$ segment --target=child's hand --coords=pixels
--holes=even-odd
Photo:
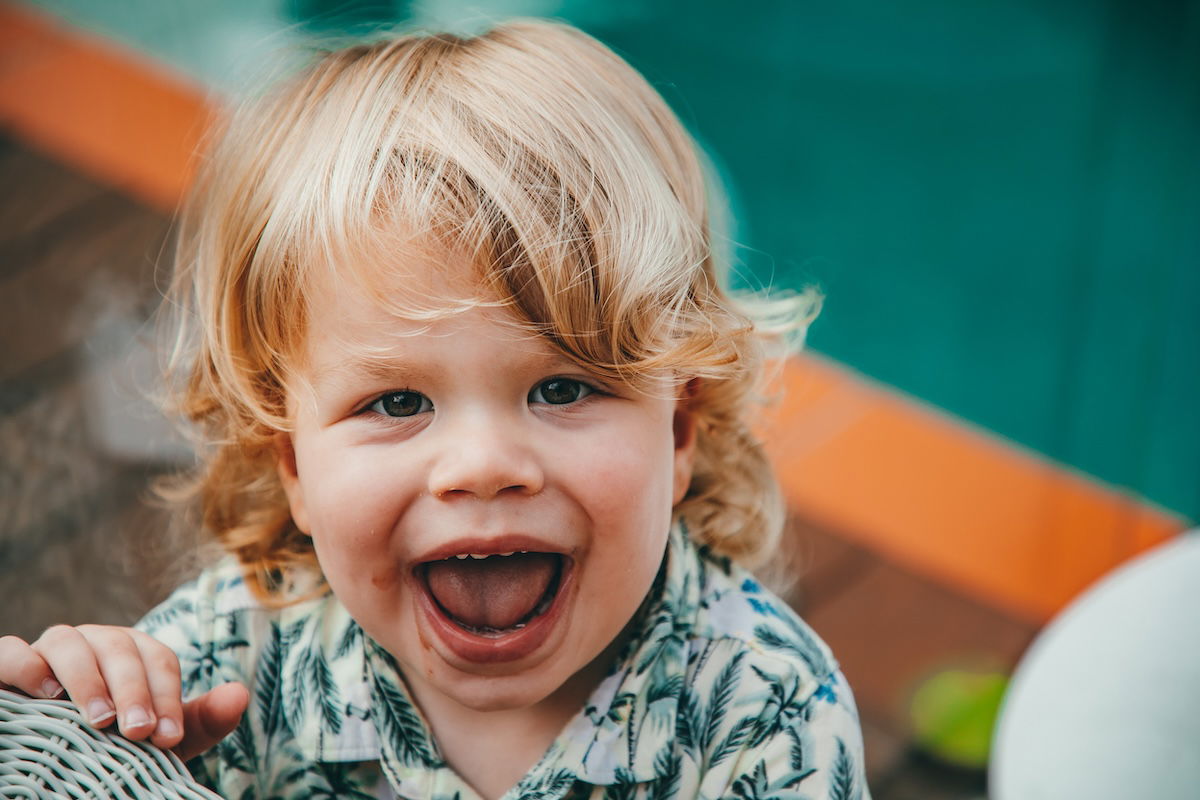
[[[206,751],[235,728],[249,701],[248,691],[239,683],[224,684],[183,705],[181,698],[180,666],[174,652],[148,635],[134,629],[100,625],[60,626],[49,627],[32,645],[15,636],[0,637],[0,685],[10,687],[34,697],[55,698],[67,693],[93,727],[104,728],[116,720],[121,733],[131,740],[149,739],[156,746],[172,749],[185,760]]]

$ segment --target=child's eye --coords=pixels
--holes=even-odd
[[[417,392],[407,391],[398,391],[385,394],[378,398],[369,408],[372,412],[391,417],[407,417],[432,410],[432,404],[427,397]]]
[[[532,402],[560,405],[576,402],[594,391],[591,387],[577,380],[566,378],[555,378],[541,382],[530,392],[529,399]]]

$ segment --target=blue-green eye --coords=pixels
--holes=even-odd
[[[569,404],[580,400],[593,392],[592,388],[579,381],[566,378],[554,378],[538,384],[530,393],[529,398],[531,402],[559,405]]]
[[[370,410],[376,413],[391,417],[407,417],[432,410],[432,404],[427,397],[417,392],[407,391],[400,391],[386,393],[380,397],[370,406]]]

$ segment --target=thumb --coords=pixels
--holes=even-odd
[[[185,761],[207,751],[236,728],[249,702],[249,692],[241,683],[226,683],[184,704],[183,708],[184,724],[184,737],[172,750]]]

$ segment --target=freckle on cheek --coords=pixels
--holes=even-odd
[[[371,582],[374,587],[381,591],[392,589],[396,581],[395,571],[391,568],[384,571],[376,573],[371,577]]]

